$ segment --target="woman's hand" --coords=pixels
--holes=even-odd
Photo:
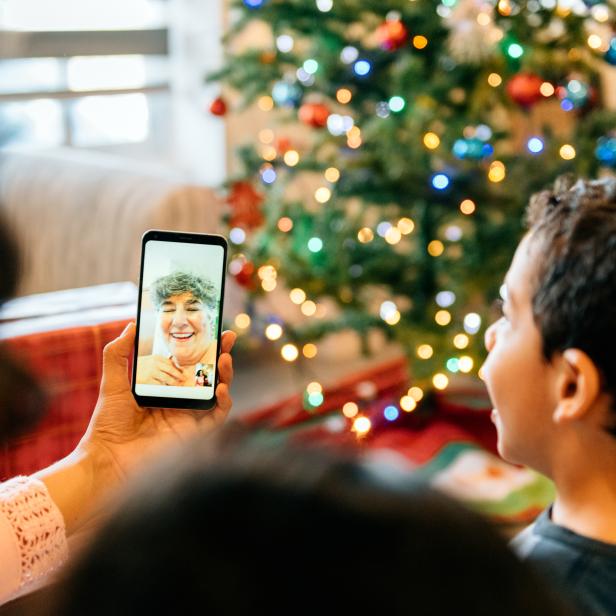
[[[173,386],[182,386],[184,379],[184,373],[173,363],[172,359],[159,355],[138,356],[137,361],[136,382],[140,384],[151,384]]]
[[[233,370],[230,352],[237,336],[229,331],[223,333],[218,363],[219,383],[216,389],[217,405],[210,411],[197,411],[141,408],[137,404],[131,391],[128,374],[129,358],[134,345],[135,325],[131,322],[118,338],[105,346],[103,357],[103,374],[98,401],[87,430],[77,447],[68,457],[36,474],[46,484],[52,498],[63,513],[68,535],[89,523],[92,508],[110,489],[161,450],[201,432],[210,430],[224,421],[232,405],[229,388],[233,378]]]

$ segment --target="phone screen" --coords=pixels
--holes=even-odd
[[[135,362],[133,373],[133,391],[139,403],[146,406],[208,409],[215,403],[215,390],[217,382],[217,358],[219,349],[226,255],[226,241],[219,236],[162,232],[149,232],[144,236]]]

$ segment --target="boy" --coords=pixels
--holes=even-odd
[[[528,465],[554,480],[557,495],[552,506],[512,542],[521,556],[534,564],[551,580],[570,592],[584,613],[616,614],[616,363],[613,346],[616,341],[616,179],[571,182],[569,178],[558,179],[553,190],[532,197],[528,213],[529,231],[519,245],[506,278],[504,316],[486,331],[486,345],[489,355],[482,370],[495,409],[492,416],[497,428],[499,453],[508,461]]]

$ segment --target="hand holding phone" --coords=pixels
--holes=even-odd
[[[218,235],[179,233],[153,230],[143,236],[138,315],[132,392],[140,406],[171,408],[210,409],[216,404],[217,360],[220,349],[221,328],[227,248],[226,240]]]

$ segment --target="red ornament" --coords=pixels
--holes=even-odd
[[[227,198],[227,202],[231,207],[233,211],[229,219],[229,227],[241,227],[245,229],[250,230],[260,227],[264,221],[264,217],[260,207],[264,199],[263,195],[257,192],[249,181],[239,181],[234,184]]]
[[[288,150],[292,149],[292,145],[290,139],[286,137],[279,137],[276,142],[276,148],[280,154],[285,154]]]
[[[227,111],[227,107],[226,103],[222,97],[218,97],[213,100],[209,108],[211,114],[218,116],[224,116]]]
[[[376,33],[379,44],[382,48],[388,51],[393,51],[403,47],[408,38],[408,31],[404,24],[398,20],[387,20],[378,26]]]
[[[239,285],[245,288],[252,290],[256,289],[255,268],[254,264],[248,260],[242,267],[242,269],[235,275],[235,279]]]
[[[327,120],[330,114],[330,110],[325,104],[319,103],[305,103],[298,109],[298,116],[301,122],[309,126],[317,128],[325,127],[327,124]]]
[[[523,107],[529,107],[542,98],[541,90],[541,86],[544,80],[536,74],[530,73],[518,73],[511,78],[507,84],[506,89],[509,96],[514,102]]]

